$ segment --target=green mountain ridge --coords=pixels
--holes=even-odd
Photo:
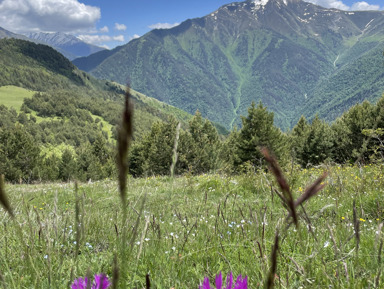
[[[108,81],[98,80],[84,72],[77,69],[69,60],[49,46],[34,43],[27,41],[15,39],[0,39],[0,86],[15,86],[46,94],[48,98],[46,104],[53,103],[60,103],[60,99],[53,99],[49,97],[73,97],[75,102],[79,102],[79,109],[93,117],[98,117],[107,121],[113,127],[118,123],[122,108],[123,98],[125,91],[125,86]],[[166,120],[172,116],[185,125],[192,116],[184,111],[150,98],[131,89],[135,109],[135,137],[139,137],[152,126],[155,121]],[[51,113],[39,111],[34,113],[55,116],[54,106]],[[47,117],[47,121],[51,121],[51,117]],[[71,114],[65,117],[71,118]]]
[[[108,79],[124,84],[128,78],[133,88],[148,95],[192,113],[198,108],[204,116],[229,128],[240,123],[240,115],[245,115],[251,101],[261,101],[274,112],[276,124],[285,130],[294,126],[302,114],[311,119],[316,113],[328,120],[333,120],[350,106],[365,99],[375,102],[384,90],[384,83],[380,80],[382,67],[378,52],[384,41],[384,11],[345,11],[325,8],[301,1],[269,0],[266,5],[257,5],[253,0],[225,5],[205,17],[187,20],[174,28],[154,30],[106,54],[100,53],[72,61],[76,65],[100,79]]]

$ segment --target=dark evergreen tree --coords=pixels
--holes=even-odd
[[[220,152],[220,157],[219,157],[222,164],[221,170],[222,169],[232,173],[236,171],[237,165],[237,164],[241,163],[241,159],[239,157],[239,149],[238,145],[239,143],[240,134],[236,127],[235,127],[226,139],[222,146],[222,148]]]
[[[292,130],[292,132],[290,136],[291,153],[292,153],[295,160],[302,164],[303,162],[303,158],[305,142],[306,142],[310,128],[310,126],[304,116],[301,116],[301,117],[296,125]]]
[[[334,162],[341,163],[345,163],[349,162],[352,158],[353,143],[351,137],[350,138],[351,133],[350,129],[343,120],[342,118],[338,118],[335,122],[333,122],[331,126],[332,134],[332,158]]]
[[[39,168],[39,178],[44,181],[57,181],[59,178],[59,168],[61,160],[60,158],[53,154],[51,156],[47,156],[43,157],[43,160]]]
[[[194,116],[189,123],[190,132],[192,140],[191,147],[192,151],[191,158],[189,161],[189,164],[194,173],[198,174],[214,170],[217,166],[219,150],[220,150],[220,143],[218,134],[216,129],[208,119],[203,119],[200,112],[197,110]]]
[[[375,106],[366,101],[361,104],[355,105],[342,115],[341,120],[348,129],[349,131],[348,137],[350,138],[352,145],[347,149],[349,150],[347,153],[353,161],[366,159],[367,161],[369,158],[369,147],[374,146],[374,141],[361,132],[365,129],[376,129],[380,124],[377,113],[379,112],[378,105],[375,110]]]
[[[173,117],[167,122],[157,122],[153,124],[151,131],[144,135],[140,141],[136,141],[133,146],[130,153],[130,173],[135,176],[150,175],[169,175],[173,157],[173,150],[175,142],[177,122]],[[181,129],[180,132],[177,151],[178,155],[178,160],[175,169],[175,174],[180,174],[188,170],[188,163],[191,159],[192,151],[191,147],[192,139],[190,135]]]
[[[261,166],[263,158],[259,148],[266,147],[274,153],[279,160],[283,161],[286,151],[286,141],[281,131],[274,124],[274,116],[273,112],[268,112],[266,106],[265,108],[260,101],[257,107],[253,102],[248,110],[248,117],[242,117],[242,123],[243,127],[240,131],[238,146],[238,153],[239,161],[236,165],[241,165],[247,162],[253,166]]]
[[[74,180],[77,174],[77,168],[76,161],[75,161],[73,153],[69,149],[65,149],[62,155],[61,160],[59,167],[59,178],[64,181]]]
[[[309,128],[304,141],[303,151],[300,158],[301,164],[306,167],[309,164],[313,165],[317,165],[323,162],[327,159],[331,159],[332,155],[332,132],[329,125],[319,119],[317,115],[316,116]]]
[[[5,175],[6,180],[13,182],[29,182],[37,178],[37,169],[40,164],[40,148],[34,141],[31,135],[26,132],[19,124],[12,127],[0,128],[0,173]]]

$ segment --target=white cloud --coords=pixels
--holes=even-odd
[[[124,36],[123,35],[119,35],[117,36],[113,36],[113,40],[115,41],[124,42],[125,40]]]
[[[108,42],[116,41],[120,42],[124,42],[125,40],[124,36],[122,35],[113,36],[105,35],[90,35],[84,34],[86,35],[78,35],[78,39],[79,38],[85,42],[92,44],[98,44]]]
[[[117,23],[115,23],[115,29],[121,31],[125,31],[127,29],[126,25]]]
[[[132,35],[134,36],[129,37],[129,41],[134,40],[132,39],[136,39],[142,36],[139,35],[137,34]]]
[[[168,29],[176,26],[180,24],[181,23],[172,23],[174,24],[168,23],[157,23],[155,24],[149,25],[148,27],[152,29]]]
[[[0,0],[0,20],[1,26],[9,30],[16,32],[38,31],[53,32],[61,31],[62,32],[71,32],[85,30],[92,28],[101,17],[100,8],[83,4],[76,0]]]
[[[306,0],[304,1],[309,2],[323,7],[330,8],[334,8],[347,11],[350,10],[354,11],[359,10],[380,10],[380,6],[378,5],[372,5],[364,1],[360,2],[355,2],[351,7],[343,3],[342,1],[338,0]]]
[[[353,4],[351,8],[351,10],[355,11],[362,10],[380,10],[380,9],[379,5],[371,5],[364,1],[362,2],[358,2]]]
[[[109,32],[109,28],[107,26],[103,26],[105,27],[100,28],[100,32],[107,33]]]

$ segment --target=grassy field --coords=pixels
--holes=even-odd
[[[116,181],[106,181],[79,185],[77,191],[74,184],[7,185],[6,189],[16,216],[13,220],[4,210],[0,209],[0,283],[5,288],[68,288],[75,277],[104,272],[111,278],[118,271],[120,278],[119,288],[145,288],[145,275],[150,274],[151,288],[198,288],[206,275],[212,280],[220,271],[225,275],[231,270],[235,276],[240,274],[248,276],[248,288],[264,288],[271,268],[271,252],[277,230],[280,237],[274,285],[278,288],[383,288],[382,259],[384,205],[382,201],[384,190],[383,166],[374,165],[362,167],[334,167],[303,170],[294,168],[285,175],[296,198],[316,179],[326,170],[330,173],[325,181],[325,188],[298,208],[299,225],[287,227],[287,211],[273,190],[278,187],[272,175],[262,172],[232,177],[223,175],[186,176],[173,179],[166,177],[156,177],[144,179],[130,179],[128,187],[128,218],[124,220]]]
[[[23,102],[23,99],[27,97],[32,97],[32,95],[36,92],[34,91],[33,91],[18,87],[14,86],[1,86],[0,89],[0,105],[2,104],[9,107],[13,107],[18,111],[20,111],[21,106]]]

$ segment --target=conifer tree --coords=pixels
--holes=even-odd
[[[238,146],[238,155],[240,163],[235,164],[240,165],[248,162],[253,166],[260,166],[263,158],[260,152],[260,147],[266,147],[274,153],[278,159],[282,159],[285,153],[286,147],[284,136],[280,130],[274,124],[274,116],[273,112],[268,112],[266,107],[263,106],[261,101],[256,108],[254,101],[248,111],[248,117],[242,117],[242,124],[243,126],[240,132]]]
[[[40,148],[34,141],[31,135],[26,132],[24,128],[19,125],[16,125],[12,127],[0,128],[0,173],[5,175],[6,180],[13,182],[29,182],[37,178],[37,168],[40,163]]]
[[[77,173],[77,167],[76,162],[72,153],[70,149],[65,149],[62,155],[61,162],[59,166],[59,176],[61,180],[66,181],[72,180],[76,177]]]
[[[292,130],[291,137],[290,135],[291,143],[291,154],[292,152],[294,158],[300,163],[302,163],[302,160],[304,151],[304,147],[310,127],[305,117],[303,116],[302,115],[298,122]]]
[[[361,104],[355,105],[342,115],[341,119],[349,131],[348,137],[350,138],[352,144],[348,152],[353,160],[361,159],[369,157],[368,148],[373,146],[371,142],[373,140],[364,135],[362,131],[366,129],[376,129],[379,124],[377,117],[378,110],[369,102],[366,101]]]
[[[323,121],[319,119],[318,115],[316,115],[309,128],[308,132],[305,137],[303,150],[301,158],[302,165],[305,166],[309,164],[313,165],[317,165],[332,157],[332,132],[328,124]]]
[[[209,120],[203,118],[200,112],[197,110],[194,116],[189,123],[191,137],[192,139],[192,152],[191,158],[189,163],[192,167],[193,172],[198,174],[211,171],[216,168],[217,164],[218,157],[218,153],[220,149],[220,143],[218,134],[216,129]]]

